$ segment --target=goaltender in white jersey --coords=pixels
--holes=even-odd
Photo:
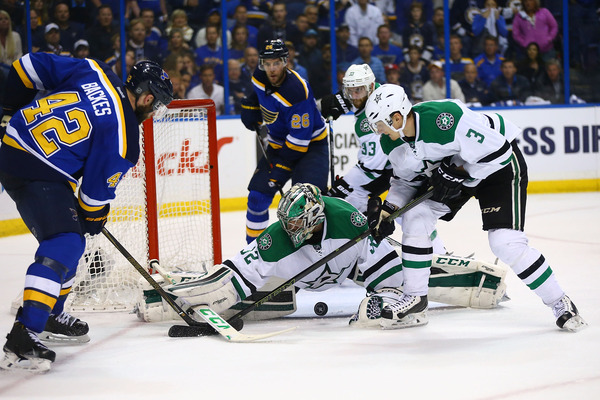
[[[207,304],[228,319],[240,306],[239,302],[264,289],[272,277],[288,280],[368,230],[366,217],[350,204],[340,199],[322,196],[318,188],[310,184],[295,184],[283,197],[279,204],[277,214],[279,222],[271,225],[256,239],[233,257],[216,266],[203,277],[183,276],[181,282],[164,287],[171,295],[185,298],[193,306]],[[371,235],[354,245],[294,284],[296,289],[322,291],[342,284],[348,278],[367,289],[367,297],[361,304],[358,312],[349,323],[354,326],[379,326],[379,313],[382,305],[396,301],[400,298],[403,281],[403,270],[400,258],[394,248],[386,241],[378,243]],[[503,297],[506,287],[503,280],[507,269],[473,260],[443,255],[435,257],[436,273],[432,275],[430,296],[438,301],[455,305],[488,308],[495,307]],[[139,314],[146,322],[178,317],[148,288],[145,292],[146,301],[138,306]],[[286,305],[291,306],[281,312],[268,311],[254,311],[255,319],[271,318],[291,313],[295,310],[294,287],[277,305],[279,310]]]
[[[419,103],[413,107],[401,86],[385,84],[375,90],[370,96],[366,105],[367,117],[374,131],[380,134],[382,147],[392,162],[395,176],[386,202],[381,209],[380,221],[397,207],[403,206],[429,186],[415,180],[417,176],[429,177],[433,190],[432,197],[404,214],[402,219],[403,239],[402,255],[404,271],[404,293],[400,301],[384,308],[381,313],[382,319],[392,324],[411,315],[416,316],[427,308],[428,281],[432,259],[432,243],[430,237],[438,219],[450,220],[463,205],[473,196],[477,197],[482,215],[483,229],[488,232],[489,247],[501,261],[510,266],[520,279],[552,309],[558,326],[562,329],[576,331],[587,325],[579,315],[578,310],[560,286],[549,264],[539,251],[529,246],[524,230],[526,191],[528,181],[527,166],[515,139],[521,131],[517,126],[495,113],[484,114],[472,111],[458,100],[444,100]],[[390,231],[386,222],[381,222],[373,234],[376,238],[381,227],[388,235]]]

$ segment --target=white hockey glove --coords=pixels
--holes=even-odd
[[[172,277],[179,281],[175,284],[164,285],[164,280],[159,275],[154,279],[171,295],[175,298],[180,297],[186,300],[193,307],[201,305],[209,305],[215,312],[220,313],[237,303],[240,299],[231,280],[233,276],[232,270],[223,265],[216,265],[210,269],[208,273],[196,273],[192,272],[178,273],[171,273]],[[152,322],[179,319],[180,317],[144,279],[142,283],[143,300],[138,302],[137,309],[138,317],[147,322]]]
[[[357,313],[352,316],[349,322],[350,327],[366,328],[375,327],[380,329],[381,310],[386,304],[397,302],[402,295],[402,291],[397,288],[382,288],[368,295],[360,303]]]

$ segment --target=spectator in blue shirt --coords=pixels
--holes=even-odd
[[[501,75],[501,64],[504,59],[498,52],[498,37],[487,36],[484,43],[484,52],[473,59],[478,70],[478,74],[480,78],[488,87],[494,79]]]
[[[374,47],[372,55],[380,59],[384,65],[387,64],[400,64],[403,60],[403,52],[401,48],[391,43],[390,41],[392,34],[390,27],[386,24],[378,26],[377,35],[380,43]]]
[[[336,30],[336,59],[338,63],[350,63],[359,56],[358,48],[354,46],[349,43],[350,36],[350,32],[348,24],[341,24]]]
[[[379,58],[372,56],[373,48],[373,44],[371,40],[367,37],[361,37],[358,42],[359,57],[352,61],[352,64],[368,64],[371,68],[375,76],[377,82],[382,84],[386,82],[385,70],[383,64]]]

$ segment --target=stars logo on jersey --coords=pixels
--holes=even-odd
[[[436,124],[439,129],[444,131],[448,130],[452,128],[454,124],[454,117],[451,113],[443,113],[439,114],[436,120]]]
[[[365,216],[361,213],[357,211],[358,212],[353,212],[350,217],[351,221],[352,224],[358,227],[362,227],[363,226],[367,223],[367,220]]]
[[[311,281],[303,282],[303,283],[307,284],[307,289],[311,289],[315,290],[321,288],[322,286],[334,284],[339,284],[338,280],[339,280],[344,273],[350,266],[344,268],[338,273],[332,272],[328,264],[326,264],[322,272],[315,280]]]
[[[360,123],[359,128],[361,131],[366,133],[368,132],[372,132],[371,126],[369,124],[367,119],[365,117]]]
[[[267,250],[271,247],[272,243],[272,239],[269,233],[266,233],[258,238],[258,246],[260,250]]]

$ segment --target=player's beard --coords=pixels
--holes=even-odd
[[[147,119],[154,110],[152,106],[152,104],[146,106],[142,106],[138,105],[136,108],[135,113],[138,124],[140,124]]]

